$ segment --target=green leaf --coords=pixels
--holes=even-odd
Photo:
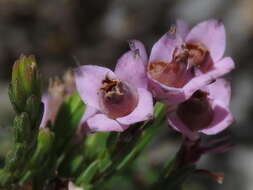
[[[2,169],[1,171],[0,169],[0,187],[3,186],[5,186],[8,182],[9,184],[9,180],[10,182],[12,178],[12,173],[8,171]]]
[[[86,137],[84,150],[86,155],[88,159],[95,159],[101,152],[105,151],[106,147],[107,141],[108,138],[110,133],[95,133],[90,135],[89,135]]]
[[[154,120],[154,121],[151,125],[151,127],[149,123],[146,123],[142,126],[146,128],[143,132],[140,138],[136,144],[130,152],[120,164],[118,165],[117,170],[121,170],[125,168],[134,160],[138,157],[138,156],[144,149],[153,138],[154,138],[158,131],[165,117],[166,112],[165,109],[165,105],[158,103],[157,103],[155,107]],[[148,128],[147,126],[148,124]]]
[[[77,178],[76,183],[79,186],[83,186],[87,185],[86,186],[90,184],[90,182],[98,170],[99,168],[99,162],[100,161],[96,160],[95,161],[91,163],[88,167],[80,176],[80,177]]]
[[[33,176],[38,172],[38,168],[40,168],[43,164],[46,158],[50,153],[53,144],[54,138],[54,133],[50,131],[46,128],[41,128],[39,132],[39,134],[37,138],[37,145],[34,154],[33,154],[31,159],[30,159],[26,169],[24,172],[23,176],[20,180],[19,182],[20,184],[24,184],[28,182],[32,177]]]
[[[40,166],[41,162],[43,162],[44,157],[49,153],[52,147],[54,140],[54,133],[49,130],[50,129],[45,128],[41,128],[39,132],[39,134],[37,138],[37,144],[35,152],[32,157],[31,161],[30,162],[30,167],[32,167],[35,169]]]
[[[160,179],[158,183],[154,185],[152,189],[157,189],[164,188],[168,190],[180,190],[182,185],[189,176],[192,175],[195,169],[195,165],[188,165],[181,168],[178,168],[172,171],[168,176],[162,177]]]
[[[55,123],[53,127],[53,131],[55,134],[55,143],[54,147],[57,153],[57,154],[61,154],[64,150],[67,150],[66,146],[68,145],[71,140],[71,139],[75,133],[85,109],[85,106],[79,95],[76,93],[71,96],[64,101],[64,102],[61,106],[56,119]]]

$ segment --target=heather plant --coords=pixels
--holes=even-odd
[[[194,174],[205,175],[221,184],[225,175],[198,168],[197,164],[202,155],[210,153],[222,153],[232,148],[229,137],[214,136],[208,140],[202,138],[206,135],[216,135],[231,125],[234,120],[229,108],[231,93],[230,82],[222,77],[234,68],[234,63],[231,57],[223,57],[225,49],[225,29],[221,21],[212,19],[201,23],[190,30],[187,24],[180,20],[159,40],[154,44],[149,57],[142,42],[135,40],[129,40],[130,50],[122,55],[116,63],[114,71],[101,66],[89,65],[83,65],[66,72],[61,78],[50,79],[47,93],[41,93],[41,75],[38,69],[36,59],[32,56],[21,56],[13,66],[12,77],[9,89],[9,97],[16,115],[13,121],[12,130],[13,142],[10,150],[6,157],[4,166],[0,171],[0,188],[5,189],[11,189],[58,190],[62,189],[77,190],[100,189],[110,189],[107,183],[114,177],[127,170],[142,153],[147,146],[159,133],[159,129],[170,127],[179,132],[182,137],[181,145],[176,155],[168,155],[168,162],[164,163],[164,167],[147,189],[157,189],[180,190],[187,179]]]

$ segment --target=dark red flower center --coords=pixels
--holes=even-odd
[[[189,64],[192,66],[198,67],[203,73],[205,73],[209,71],[212,67],[213,66],[209,51],[203,45],[199,44],[190,43],[186,43],[186,49],[188,50],[189,54],[188,64]]]
[[[212,108],[207,98],[208,93],[199,90],[194,93],[190,99],[178,105],[177,114],[179,118],[183,121],[183,123],[193,131],[196,131],[204,129],[212,122],[214,113]]]
[[[148,71],[151,77],[161,83],[167,86],[179,88],[183,87],[190,79],[194,77],[195,73],[195,68],[199,69],[201,72],[205,73],[209,71],[212,67],[212,61],[209,52],[203,45],[199,44],[188,43],[183,45],[179,48],[175,48],[173,53],[171,62],[167,63],[168,62],[154,62],[148,65]]]
[[[135,88],[131,87],[127,84],[117,79],[110,79],[107,75],[104,80],[102,82],[102,87],[100,88],[101,100],[101,105],[103,109],[103,110],[108,116],[109,117],[114,119],[119,117],[123,117],[127,115],[133,111],[137,105],[138,101],[138,96]]]

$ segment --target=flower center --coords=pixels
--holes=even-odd
[[[209,51],[202,45],[200,44],[186,43],[186,45],[185,46],[189,53],[189,57],[188,62],[189,65],[194,66],[198,68],[204,73],[208,72],[212,67],[212,62]]]
[[[183,87],[189,80],[195,76],[195,68],[199,69],[202,73],[208,72],[212,67],[212,61],[208,50],[201,44],[196,44],[188,43],[183,45],[179,48],[175,48],[173,53],[171,62],[167,63],[168,62],[154,62],[148,65],[148,71],[150,76],[154,79],[167,86],[179,88]]]
[[[207,97],[208,93],[199,90],[194,93],[190,99],[178,105],[177,114],[179,117],[187,127],[189,127],[192,131],[196,131],[204,129],[212,122],[214,113],[210,104],[208,101]]]
[[[104,80],[102,82],[102,86],[100,89],[101,99],[101,103],[102,111],[106,113],[108,117],[115,119],[119,117],[123,117],[127,115],[133,111],[137,105],[138,101],[138,97],[136,89],[125,83],[117,79],[110,79],[107,75]]]

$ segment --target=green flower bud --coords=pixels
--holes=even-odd
[[[32,95],[35,95],[39,100],[41,97],[40,80],[40,76],[38,72],[36,61],[34,57],[32,56],[27,57],[23,55],[21,55],[19,60],[16,61],[13,67],[12,74],[12,78],[10,88],[11,88],[9,93],[10,95],[11,102],[12,102],[16,111],[21,112],[24,108],[26,104],[27,99]]]

